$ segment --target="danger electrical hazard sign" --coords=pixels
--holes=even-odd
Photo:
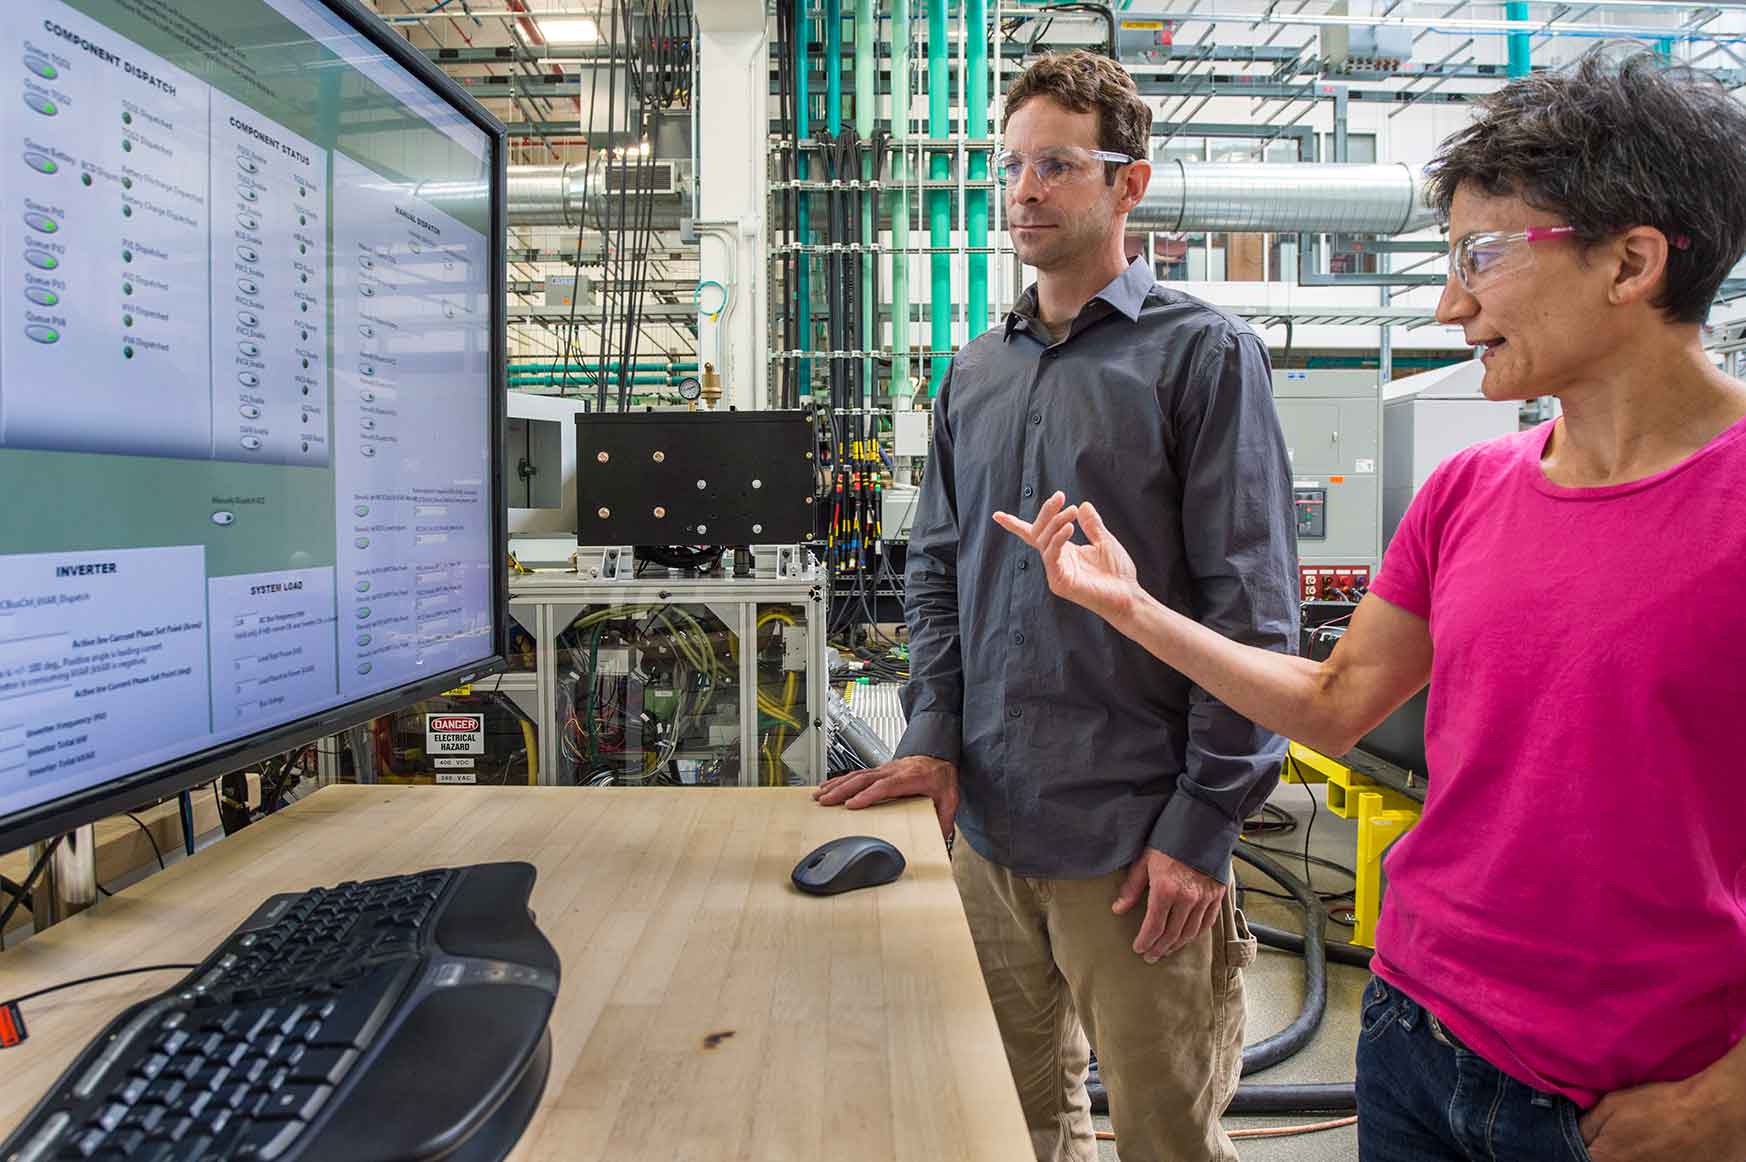
[[[426,714],[426,756],[439,760],[446,757],[484,754],[482,714]]]

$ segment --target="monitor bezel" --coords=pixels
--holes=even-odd
[[[507,667],[507,631],[503,614],[507,607],[507,499],[503,469],[506,428],[506,127],[446,74],[357,0],[313,0],[339,17],[487,135],[490,156],[489,306],[490,310],[489,403],[492,652],[479,661],[160,764],[0,817],[0,852],[7,852],[179,793],[245,767],[262,758],[292,750],[428,698],[504,671]]]

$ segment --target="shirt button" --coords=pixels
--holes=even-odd
[[[1030,416],[1030,422],[1034,425],[1040,425],[1042,418],[1040,412],[1032,412]]]
[[[1022,709],[1017,706],[1010,706],[1007,712],[1009,718],[1016,719],[1022,717]]]
[[[1028,570],[1029,558],[1021,558],[1018,565],[1019,571],[1024,571]]]
[[[1027,485],[1023,488],[1023,496],[1030,499],[1034,494],[1034,490],[1033,486]]]
[[[1013,639],[1015,645],[1024,645],[1025,638],[1022,632],[1015,632]]]

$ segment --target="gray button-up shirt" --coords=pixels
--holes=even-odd
[[[1287,743],[1228,709],[1091,613],[1051,594],[1035,551],[991,521],[997,508],[1031,519],[1053,491],[1095,503],[1112,533],[1130,550],[1143,588],[1169,606],[1236,640],[1280,651],[1293,649],[1299,621],[1290,465],[1274,406],[1266,347],[1244,322],[1156,283],[1142,258],[1085,305],[1062,342],[1052,344],[1037,319],[1033,286],[999,328],[979,336],[957,353],[935,402],[933,443],[908,546],[906,614],[911,636],[911,677],[903,696],[910,723],[896,754],[937,756],[958,763],[962,798],[957,827],[980,854],[1021,874],[1062,878],[1097,876],[1129,864],[1148,845],[1222,880],[1242,821],[1275,787]]]

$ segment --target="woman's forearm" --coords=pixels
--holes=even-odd
[[[1176,669],[1216,699],[1266,729],[1330,755],[1345,754],[1372,723],[1362,723],[1358,707],[1342,704],[1336,667],[1235,642],[1171,609],[1139,590],[1127,610],[1110,618],[1111,624],[1162,661]]]

